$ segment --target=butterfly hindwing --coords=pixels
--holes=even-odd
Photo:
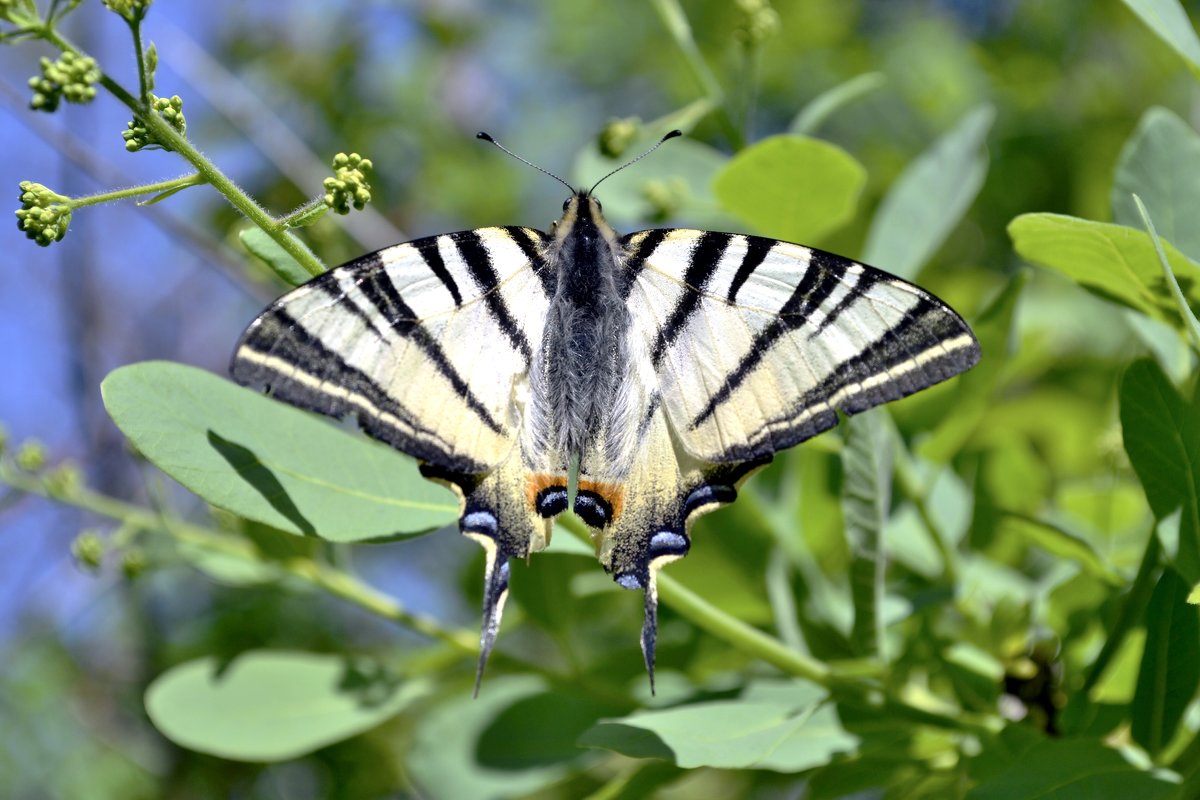
[[[540,254],[544,234],[526,228],[487,228],[418,240],[373,253],[327,273],[288,293],[265,311],[248,327],[234,354],[231,373],[242,384],[265,384],[277,399],[335,417],[355,416],[365,432],[423,461],[422,474],[455,490],[461,502],[460,529],[483,545],[487,554],[480,673],[496,634],[507,591],[508,560],[544,548],[553,519],[523,499],[531,467],[520,444],[528,438],[519,395],[526,385],[534,352],[539,347],[553,281]]]

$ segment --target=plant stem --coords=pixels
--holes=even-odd
[[[177,153],[193,166],[206,183],[211,184],[239,211],[265,232],[282,248],[287,252],[311,275],[316,276],[326,271],[326,267],[308,247],[224,174],[215,164],[208,159],[184,136],[179,133],[157,113],[134,97],[123,87],[105,73],[101,73],[99,83],[129,108],[161,145]],[[56,31],[48,27],[42,29],[40,36],[60,49],[82,57],[84,53]]]
[[[18,491],[51,499],[118,521],[125,536],[132,530],[164,532],[178,542],[260,565],[264,560],[252,542],[245,539],[219,532],[81,488],[66,494],[51,493],[36,475],[21,472],[7,465],[0,465],[0,481]],[[407,611],[395,599],[335,567],[302,557],[271,562],[289,575],[309,583],[370,612],[452,646],[463,653],[472,655],[478,652],[478,636],[470,631],[446,628],[432,618]]]
[[[735,149],[741,149],[745,143],[742,133],[734,122],[729,109],[726,93],[704,59],[694,38],[690,24],[678,0],[653,0],[653,5],[664,25],[684,56],[685,60],[704,93],[717,109],[720,122]]]
[[[1146,209],[1141,199],[1136,193],[1132,196],[1142,218],[1147,231],[1153,242],[1157,255],[1166,278],[1166,282],[1170,289],[1177,305],[1184,324],[1192,340],[1193,347],[1200,351],[1200,324],[1182,292],[1157,233]]]
[[[177,190],[204,183],[203,177],[198,173],[158,182],[136,186],[125,189],[68,199],[67,205],[73,209],[149,194]]]
[[[135,49],[135,57],[138,69],[139,85],[139,99],[144,106],[148,107],[150,102],[150,94],[146,63],[141,33],[141,18],[129,22]]]

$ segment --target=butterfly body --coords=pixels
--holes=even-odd
[[[234,355],[231,372],[240,383],[265,385],[283,401],[333,416],[354,415],[367,433],[421,460],[423,475],[451,487],[461,499],[460,529],[487,551],[480,671],[495,640],[508,587],[508,562],[546,548],[556,516],[568,510],[570,466],[579,465],[572,511],[589,526],[600,562],[621,586],[646,592],[642,647],[653,682],[658,569],[689,552],[691,525],[699,515],[735,500],[741,483],[780,451],[836,425],[838,411],[851,414],[919,390],[970,368],[979,358],[978,342],[962,319],[933,295],[886,273],[822,251],[759,237],[682,229],[654,229],[621,236],[609,226],[590,191],[570,196],[550,234],[522,227],[486,228],[434,237],[386,248],[326,273],[278,300],[248,327]]]

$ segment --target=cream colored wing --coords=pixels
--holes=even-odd
[[[382,250],[330,271],[284,296],[260,315],[244,333],[232,360],[231,373],[239,383],[265,385],[276,399],[330,416],[355,416],[365,432],[423,461],[422,474],[453,489],[460,499],[460,530],[483,546],[487,553],[480,657],[476,687],[497,634],[508,587],[508,560],[545,547],[554,515],[566,507],[565,488],[550,487],[541,492],[518,443],[526,436],[524,407],[531,360],[541,341],[552,277],[542,257],[544,233],[516,227],[482,229],[428,238]]]
[[[548,302],[542,281],[547,279],[538,251],[543,234],[523,228],[487,228],[419,240],[378,251],[324,274],[276,301],[248,327],[235,351],[230,372],[239,383],[266,385],[274,398],[331,416],[355,416],[366,433],[426,462],[459,473],[481,473],[503,461],[516,441],[521,414],[514,402],[514,387],[528,370],[533,351],[540,341]]]
[[[965,371],[979,361],[979,347],[970,329],[956,313],[933,295],[889,274],[819,250],[758,237],[688,230],[638,232],[625,239],[631,255],[625,277],[629,309],[657,378],[661,402],[680,443],[693,457],[712,464],[754,461],[801,442],[837,424],[837,411],[852,414],[915,392]]]

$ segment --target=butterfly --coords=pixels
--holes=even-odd
[[[245,331],[232,358],[231,374],[240,384],[265,385],[276,399],[329,416],[354,416],[365,433],[419,459],[422,476],[450,487],[460,500],[459,529],[485,549],[483,619],[475,691],[496,638],[508,590],[510,561],[546,548],[557,516],[570,508],[588,527],[599,561],[621,587],[644,591],[643,654],[653,690],[657,615],[656,575],[663,566],[689,553],[691,525],[698,516],[734,501],[743,482],[780,452],[837,425],[838,413],[854,414],[923,389],[970,369],[981,357],[977,340],[964,320],[936,296],[882,271],[817,249],[761,237],[702,230],[658,228],[621,236],[607,223],[594,189],[572,189],[550,233],[517,226],[483,228],[424,238],[364,255],[308,282],[272,303]]]

